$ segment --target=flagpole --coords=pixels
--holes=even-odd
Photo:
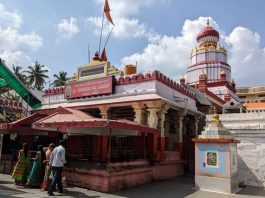
[[[104,10],[103,13],[102,18],[101,31],[99,45],[99,51],[98,49],[100,55],[101,42],[102,38],[103,27],[104,17]]]
[[[109,33],[106,41],[103,49],[105,48],[107,44],[111,34],[113,30],[114,27],[114,25]]]

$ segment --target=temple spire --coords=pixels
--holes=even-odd
[[[207,25],[207,27],[209,27],[210,23],[208,18],[206,23]]]

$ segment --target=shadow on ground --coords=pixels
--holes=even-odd
[[[254,195],[258,197],[265,197],[265,192],[264,188],[251,186],[252,187],[248,186],[244,188],[241,188],[243,189],[236,194],[239,195],[245,195],[252,196]]]
[[[13,195],[23,194],[25,192],[20,190],[19,190],[3,186],[0,186],[0,197],[10,198],[14,197],[18,197],[16,196]],[[1,184],[5,183],[9,183],[10,182],[5,182],[1,181]]]
[[[70,191],[66,189],[64,189],[64,193],[62,195],[63,196],[67,195],[68,196],[76,198],[100,198],[101,196],[94,195],[90,196],[78,191],[72,191],[72,190]],[[60,195],[55,195],[59,197]]]
[[[129,198],[151,198],[149,197],[156,198],[166,197],[169,198],[182,198],[192,194],[195,192],[194,185],[194,180],[193,176],[187,175],[189,176],[186,175],[179,177],[170,180],[164,181],[155,182],[141,186],[127,189],[115,193],[111,193],[114,195],[121,196]]]

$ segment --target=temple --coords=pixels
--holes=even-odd
[[[189,85],[195,87],[205,94],[208,99],[219,109],[221,109],[225,103],[232,100],[237,102],[240,100],[236,94],[235,82],[231,78],[231,67],[227,61],[227,52],[225,48],[220,46],[219,41],[219,33],[214,28],[210,26],[209,21],[207,21],[207,26],[201,30],[197,36],[197,42],[199,46],[198,48],[192,50],[190,60],[190,65],[187,70],[187,80],[183,76],[181,80],[185,82]]]
[[[235,84],[231,79],[231,69],[227,61],[226,50],[218,45],[219,33],[208,25],[197,36],[199,48],[192,51],[191,62],[187,72],[187,81],[182,75],[179,84],[159,71],[155,70],[150,72],[137,72],[136,65],[126,65],[124,70],[117,69],[106,59],[101,59],[97,51],[92,61],[78,68],[71,78],[67,81],[65,86],[50,88],[44,91],[42,105],[33,108],[32,114],[17,121],[0,124],[0,133],[5,134],[4,138],[13,138],[13,148],[18,150],[22,142],[27,142],[31,150],[36,150],[37,144],[47,145],[51,142],[57,143],[62,138],[67,139],[67,165],[64,171],[64,176],[67,183],[99,191],[109,192],[150,182],[169,178],[181,175],[185,172],[194,173],[195,169],[195,153],[193,138],[198,137],[205,124],[205,116],[209,111],[211,105],[220,110],[229,101],[239,101],[236,95]],[[4,155],[12,154],[6,150]],[[4,141],[2,147],[7,147]]]
[[[119,70],[108,62],[100,59],[96,52],[93,61],[78,68],[65,86],[51,88],[44,91],[42,106],[33,110],[30,116],[14,122],[0,124],[1,133],[16,137],[17,146],[26,141],[33,151],[38,144],[46,145],[50,142],[57,142],[61,138],[67,139],[67,156],[68,162],[64,172],[67,183],[86,187],[90,189],[107,192],[141,184],[156,180],[166,179],[188,172],[194,172],[194,143],[190,140],[202,130],[205,115],[198,110],[197,105],[196,93],[177,83],[160,72],[156,71],[141,73],[136,73],[137,68],[133,65],[126,65],[124,71]]]

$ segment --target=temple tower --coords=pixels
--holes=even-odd
[[[231,83],[231,68],[227,61],[227,52],[225,48],[220,46],[219,41],[219,33],[214,28],[210,26],[208,19],[207,21],[207,26],[203,29],[201,31],[197,36],[197,42],[199,46],[198,48],[192,50],[190,60],[190,65],[187,72],[187,83],[190,85],[196,85],[199,81],[199,76],[202,74],[206,74],[207,76],[208,83],[217,82],[221,82],[221,72],[224,71],[226,78],[225,80],[229,83]]]

